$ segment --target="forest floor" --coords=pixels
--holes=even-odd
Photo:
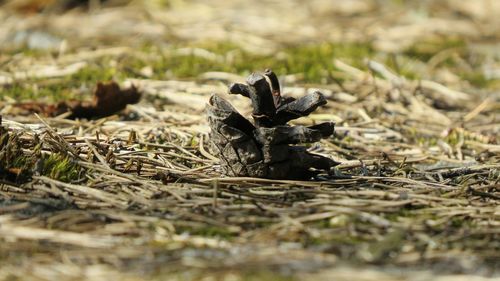
[[[112,1],[67,10],[62,1],[0,1],[0,65],[0,280],[333,280],[492,280],[500,277],[500,78],[500,1],[384,1],[368,0],[260,1],[172,1],[135,1],[115,6]],[[271,68],[279,75],[284,94],[296,97],[319,89],[327,98],[328,104],[294,124],[310,125],[322,121],[336,121],[336,135],[309,147],[310,151],[331,157],[340,163],[333,175],[302,182],[221,176],[217,158],[210,150],[209,129],[204,110],[211,93],[222,94],[245,115],[250,113],[249,103],[242,97],[227,95],[229,83],[243,81],[249,73]],[[115,81],[123,88],[136,86],[142,100],[115,114],[101,118],[73,120],[57,106],[90,100],[98,82]]]

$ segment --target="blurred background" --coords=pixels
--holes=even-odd
[[[276,71],[282,74],[300,74],[297,79],[308,82],[328,82],[328,71],[333,70],[331,57],[346,59],[361,67],[365,58],[373,58],[390,66],[394,71],[411,78],[427,78],[460,88],[498,89],[500,51],[498,47],[500,32],[500,2],[493,0],[462,1],[458,0],[425,1],[379,0],[248,1],[238,0],[233,1],[159,0],[154,1],[98,0],[85,1],[71,0],[2,0],[0,12],[0,49],[2,53],[28,52],[33,54],[50,53],[54,57],[73,52],[108,47],[127,47],[134,51],[121,53],[129,62],[120,59],[112,65],[116,72],[105,77],[118,76],[128,71],[126,76],[141,75],[128,70],[138,67],[148,76],[157,78],[194,77],[206,71],[225,71],[243,74],[265,67],[272,62]],[[0,57],[3,72],[10,68],[5,57]],[[177,60],[178,56],[184,57],[181,63]]]

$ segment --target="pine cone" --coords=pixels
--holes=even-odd
[[[292,98],[285,98],[281,96],[279,82],[275,74],[270,70],[266,70],[263,74],[253,73],[247,79],[247,84],[236,83],[230,86],[229,94],[239,94],[251,99],[253,110],[252,115],[255,125],[238,113],[230,103],[214,93],[210,99],[207,108],[208,121],[211,128],[210,138],[214,152],[219,156],[223,172],[230,176],[246,176],[276,179],[308,179],[322,172],[329,172],[330,168],[338,164],[330,158],[309,153],[305,147],[296,144],[315,142],[332,135],[334,131],[334,123],[327,122],[312,126],[292,126],[285,124],[291,120],[308,115],[322,105],[326,104],[326,100],[320,92],[315,92],[296,100]]]

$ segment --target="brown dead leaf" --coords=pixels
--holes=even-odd
[[[20,115],[30,113],[35,113],[40,114],[46,116],[54,117],[69,111],[70,109],[66,102],[61,102],[57,104],[50,104],[38,102],[26,102],[24,103],[19,103],[14,105],[15,110],[14,111],[15,115]]]
[[[126,108],[126,104],[135,104],[140,100],[141,95],[135,86],[122,90],[116,82],[110,82],[106,83],[98,82],[94,94],[93,102],[68,102],[67,104],[72,114],[67,118],[74,119],[78,118],[87,119],[91,119],[100,118],[112,115]]]
[[[65,118],[72,119],[96,119],[112,115],[126,108],[127,104],[132,104],[137,103],[142,96],[135,86],[127,89],[121,89],[115,81],[110,82],[98,82],[95,88],[92,101],[79,101],[71,100],[62,102],[55,104],[51,104],[36,102],[21,103],[13,105],[18,114],[36,113],[45,116],[54,117],[67,112],[72,112]]]

